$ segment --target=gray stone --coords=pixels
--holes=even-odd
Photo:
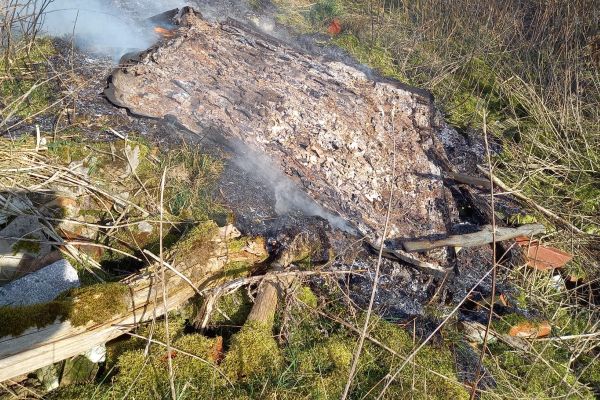
[[[11,280],[18,275],[21,269],[27,269],[29,263],[34,259],[48,254],[51,250],[51,246],[47,244],[48,240],[44,234],[44,228],[40,223],[37,217],[28,215],[20,215],[13,219],[5,228],[0,231],[0,283]]]
[[[37,271],[16,280],[4,286],[0,287],[0,306],[6,306],[10,305],[14,306],[35,304],[47,302],[53,300],[57,295],[66,290],[75,287],[79,287],[80,282],[75,268],[67,261],[63,259],[53,263]]]

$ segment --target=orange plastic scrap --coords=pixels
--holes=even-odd
[[[509,335],[514,337],[527,338],[539,338],[548,336],[551,332],[551,327],[549,323],[545,321],[537,323],[527,322],[521,323],[511,327],[509,331]]]
[[[530,239],[526,237],[520,237],[515,240],[521,247],[527,249],[527,264],[531,267],[542,271],[546,271],[558,268],[562,268],[565,264],[572,260],[573,255],[567,253],[555,248],[541,245],[538,241],[530,241]]]
[[[334,18],[330,24],[329,25],[328,29],[328,33],[332,35],[336,35],[340,33],[342,29],[341,25],[338,18]]]

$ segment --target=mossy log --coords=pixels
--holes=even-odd
[[[79,314],[79,323],[58,314],[53,322],[41,327],[35,327],[36,321],[31,321],[32,326],[16,336],[5,336],[0,339],[0,382],[31,371],[83,353],[93,347],[120,336],[126,331],[132,329],[139,323],[162,315],[168,310],[174,309],[183,304],[197,292],[194,288],[171,270],[165,270],[168,297],[165,305],[162,296],[162,284],[160,280],[160,263],[155,263],[147,269],[122,281],[128,290],[124,300],[114,299],[115,302],[125,301],[125,310],[101,321],[94,321],[93,306],[81,307],[81,299],[76,297],[72,302],[74,308],[89,309],[93,313],[86,318]],[[248,247],[242,247],[234,251],[228,245],[229,241],[241,235],[232,225],[220,228],[211,223],[207,223],[198,227],[183,239],[166,258],[179,273],[185,275],[196,288],[204,289],[220,284],[226,277],[226,266],[230,263],[242,260],[250,265],[263,260],[266,254],[256,254],[256,246],[252,246],[252,252],[247,251]]]

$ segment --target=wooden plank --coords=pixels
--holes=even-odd
[[[487,189],[491,189],[492,185],[489,179],[477,177],[473,176],[452,171],[443,172],[443,175],[448,178],[456,181],[462,183],[482,188]]]

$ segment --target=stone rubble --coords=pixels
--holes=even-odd
[[[19,306],[43,303],[53,300],[61,293],[69,288],[79,287],[80,283],[76,269],[66,260],[62,259],[51,264],[39,270],[20,278],[0,287],[0,306]]]

